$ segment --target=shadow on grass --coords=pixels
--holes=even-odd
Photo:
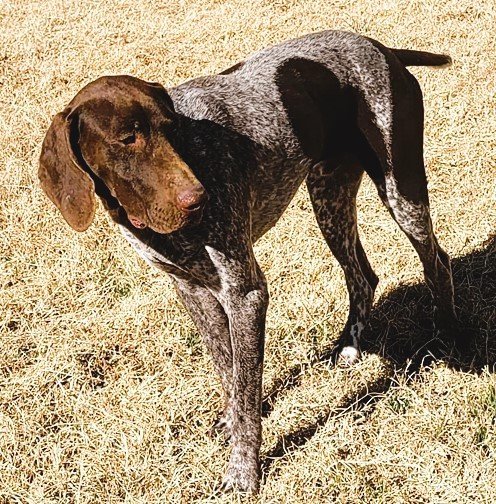
[[[375,405],[394,384],[394,373],[406,372],[410,379],[414,379],[420,369],[436,361],[440,361],[457,370],[478,373],[487,368],[493,373],[496,362],[496,234],[484,243],[481,249],[470,254],[454,259],[452,263],[455,287],[455,298],[464,348],[455,348],[452,342],[433,338],[432,323],[432,303],[430,294],[425,284],[401,286],[378,300],[373,309],[369,326],[363,337],[362,350],[367,353],[377,353],[391,362],[391,373],[368,385],[343,401],[338,408],[319,417],[311,425],[282,437],[261,462],[265,475],[274,461],[303,446],[329,418],[346,410],[360,410],[366,406],[368,415],[372,412]],[[277,382],[263,401],[263,416],[269,415],[278,396],[282,392],[298,385],[304,368],[296,366]],[[334,348],[321,350],[309,366],[329,360],[333,354]]]

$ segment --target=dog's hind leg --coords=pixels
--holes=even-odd
[[[423,107],[422,94],[417,81],[409,72],[404,69],[399,71],[391,89],[393,106],[391,121],[384,130],[382,135],[378,135],[372,120],[364,120],[368,116],[365,112],[358,116],[363,120],[359,126],[368,142],[368,149],[364,142],[360,151],[364,156],[364,167],[372,177],[377,187],[380,197],[394,219],[410,241],[418,254],[423,266],[425,279],[434,299],[435,312],[434,321],[437,331],[451,333],[458,338],[454,301],[454,292],[450,260],[448,256],[441,248],[434,233],[429,208],[429,201],[423,155]],[[391,66],[398,64],[391,60]]]
[[[318,223],[329,247],[344,271],[349,295],[349,316],[338,345],[338,359],[345,364],[352,364],[360,355],[359,341],[361,333],[367,324],[378,279],[371,267],[360,241],[357,230],[356,195],[364,172],[355,156],[344,154],[331,160],[320,162],[308,173],[307,186]]]
[[[458,337],[457,330],[458,323],[456,319],[454,303],[454,290],[450,260],[448,255],[440,246],[434,233],[427,198],[423,198],[413,201],[404,196],[400,191],[399,181],[393,172],[386,175],[384,182],[377,185],[381,198],[394,219],[413,245],[423,265],[425,280],[433,296],[434,306],[434,323],[437,333],[454,333],[450,336]]]

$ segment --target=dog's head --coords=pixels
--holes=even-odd
[[[95,183],[103,185],[98,193],[104,193],[125,211],[130,222],[137,228],[148,227],[159,233],[169,233],[199,220],[206,197],[205,190],[193,173],[173,148],[167,138],[167,132],[174,128],[177,118],[170,98],[162,86],[127,76],[101,77],[84,87],[63,111],[55,116],[44,140],[40,157],[39,176],[43,190],[57,207],[71,227],[78,231],[85,231],[92,222],[96,208]]]

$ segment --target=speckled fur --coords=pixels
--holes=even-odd
[[[265,317],[268,301],[266,281],[253,255],[252,244],[275,224],[306,177],[317,220],[328,243],[344,270],[350,298],[350,314],[340,342],[343,361],[351,363],[358,357],[360,335],[366,326],[378,280],[368,262],[357,234],[355,198],[364,170],[372,176],[382,198],[421,256],[429,285],[443,314],[453,315],[452,297],[445,294],[451,279],[448,257],[440,249],[432,232],[425,186],[418,191],[419,197],[404,193],[404,187],[410,187],[401,153],[412,150],[411,141],[395,128],[411,119],[406,112],[402,115],[401,100],[416,108],[423,107],[411,76],[392,51],[373,41],[352,33],[327,31],[313,34],[260,51],[229,73],[195,79],[169,90],[176,111],[180,116],[179,126],[170,135],[170,142],[210,195],[201,223],[166,235],[134,228],[123,218],[121,227],[127,239],[148,262],[171,275],[180,295],[211,352],[225,392],[227,406],[218,424],[232,441],[232,451],[224,486],[254,493],[259,487],[259,451],[261,443],[261,399]],[[293,59],[308,60],[319,65],[337,80],[341,89],[351,91],[361,133],[344,149],[322,159],[315,159],[304,151],[290,119],[291,112],[283,102],[278,81],[279,68]],[[409,172],[424,172],[420,154],[417,165],[408,167]],[[414,187],[425,185],[425,176],[420,176]]]

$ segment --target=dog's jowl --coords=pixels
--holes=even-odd
[[[225,392],[225,410],[216,425],[232,442],[232,453],[223,486],[253,493],[259,488],[259,452],[261,441],[261,395],[265,322],[268,296],[265,278],[253,255],[253,243],[277,222],[302,182],[306,182],[318,223],[330,248],[345,272],[351,310],[340,340],[336,358],[349,365],[360,356],[360,335],[366,326],[378,280],[369,263],[357,233],[355,198],[364,172],[371,177],[382,200],[419,255],[436,308],[436,331],[448,331],[456,325],[450,260],[433,235],[423,158],[423,107],[421,90],[406,65],[443,66],[451,61],[447,56],[415,51],[389,49],[372,40],[351,33],[327,31],[292,40],[257,53],[219,75],[198,78],[167,91],[162,86],[127,76],[103,77],[85,86],[63,112],[56,115],[42,145],[39,174],[43,189],[73,228],[83,232],[92,222],[96,205],[95,193],[129,241],[148,262],[170,274],[181,297],[211,353]]]

